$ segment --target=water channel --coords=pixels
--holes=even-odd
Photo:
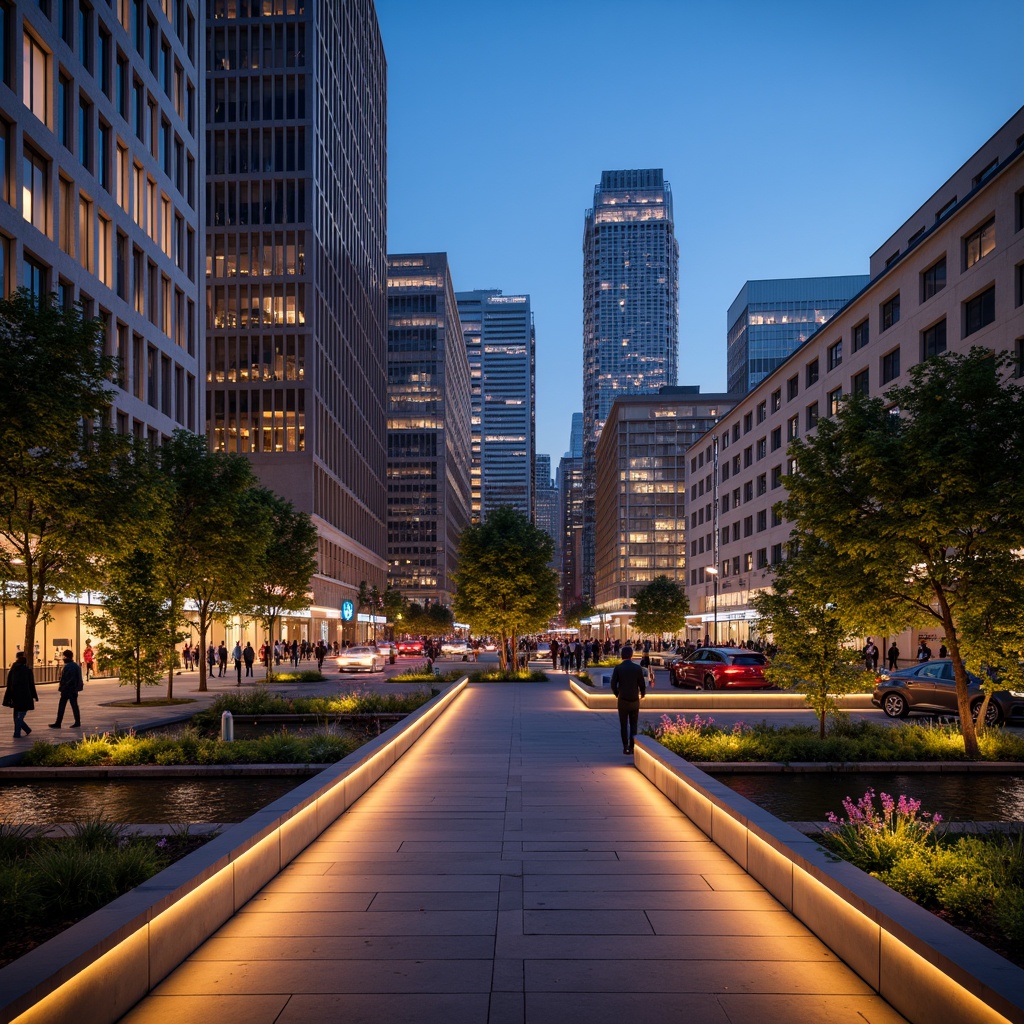
[[[902,794],[920,800],[922,811],[941,814],[944,821],[979,821],[1024,822],[1024,775],[1015,773],[929,772],[924,773],[844,772],[741,773],[723,772],[713,777],[785,821],[825,821],[829,812],[845,817],[842,800],[849,795],[855,802],[869,789],[875,789],[876,796],[884,792],[898,798]]]

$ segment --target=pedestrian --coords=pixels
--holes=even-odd
[[[900,652],[898,647],[894,639],[887,652],[888,662],[888,669],[892,671],[897,670]]]
[[[13,663],[8,672],[3,705],[12,708],[14,727],[13,738],[20,738],[23,730],[27,737],[32,731],[25,721],[25,716],[28,711],[34,710],[35,701],[39,699],[34,682],[34,673],[27,663],[25,653],[19,650]]]
[[[644,650],[640,661],[640,665],[646,679],[650,688],[655,688],[654,668],[650,656],[649,651]]]
[[[91,640],[87,638],[85,647],[83,651],[83,663],[85,671],[85,680],[91,679],[93,672],[94,656],[94,652],[91,646]]]
[[[273,646],[273,654],[275,666],[280,664],[281,658],[281,645],[279,640],[275,640]]]
[[[872,639],[868,637],[865,645],[862,651],[862,657],[863,657],[866,670],[871,671],[873,657],[872,653],[873,645]]]
[[[248,640],[242,652],[242,655],[245,667],[245,677],[253,677],[253,665],[256,657],[256,653],[251,644]]]
[[[184,670],[191,671],[193,666],[192,663],[192,655],[191,644],[187,642],[184,647],[182,653],[182,662]]]
[[[232,657],[236,673],[236,686],[240,686],[242,678],[242,663],[243,653],[240,641],[236,641],[232,653]]]
[[[320,639],[317,644],[314,650],[317,666],[317,670],[322,672],[323,664],[326,657],[328,648],[323,639]]]
[[[632,661],[633,649],[627,644],[621,648],[622,661],[613,670],[611,678],[611,689],[617,700],[617,706],[620,723],[620,730],[624,754],[633,753],[633,743],[637,731],[640,703],[646,692],[644,673],[641,667]]]
[[[226,646],[226,639],[225,638],[217,648],[218,669],[219,667],[218,677],[222,677],[226,674],[228,662],[228,650]]]
[[[552,671],[556,670],[558,667],[558,662],[559,646],[557,638],[552,638],[549,646],[552,663]]]
[[[940,645],[939,652],[939,659],[945,659],[948,655],[948,651],[945,643]]]
[[[297,640],[293,640],[290,647],[291,661],[294,667],[298,667],[299,661],[299,645]]]
[[[57,714],[55,722],[50,724],[50,728],[61,728],[66,706],[70,704],[74,719],[71,728],[81,728],[78,694],[84,687],[81,669],[73,660],[73,652],[66,649],[63,653],[63,668],[58,688],[60,695]]]
[[[211,640],[211,642],[207,651],[207,661],[209,668],[209,673],[211,677],[213,676],[215,667],[217,662],[217,651]]]
[[[930,660],[932,652],[925,640],[922,639],[919,644],[917,655],[917,660],[922,663]]]

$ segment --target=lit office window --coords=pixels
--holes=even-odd
[[[24,32],[23,100],[26,106],[45,124],[47,123],[47,91],[48,80],[47,73],[48,55],[39,42],[29,33]]]

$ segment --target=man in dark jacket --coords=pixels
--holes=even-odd
[[[646,692],[644,674],[640,666],[632,661],[633,649],[628,644],[621,649],[622,662],[612,671],[611,686],[613,694],[618,698],[617,703],[624,754],[631,754],[633,750],[633,742],[637,731],[640,703]]]
[[[27,664],[25,652],[18,651],[15,662],[8,671],[6,690],[3,701],[4,705],[12,708],[14,723],[13,738],[20,738],[23,730],[26,736],[33,732],[25,722],[25,716],[27,712],[34,709],[35,702],[38,698],[32,670]]]
[[[77,728],[81,726],[77,694],[84,688],[81,669],[73,660],[73,654],[71,650],[64,650],[63,655],[63,668],[58,688],[60,696],[56,721],[50,724],[50,728],[61,728],[66,707],[70,703],[74,718],[72,727]]]

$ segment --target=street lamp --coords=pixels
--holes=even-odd
[[[714,645],[717,646],[718,642],[717,623],[718,625],[718,579],[719,571],[716,566],[706,566],[705,573],[713,576],[713,603],[714,629],[713,633]]]

